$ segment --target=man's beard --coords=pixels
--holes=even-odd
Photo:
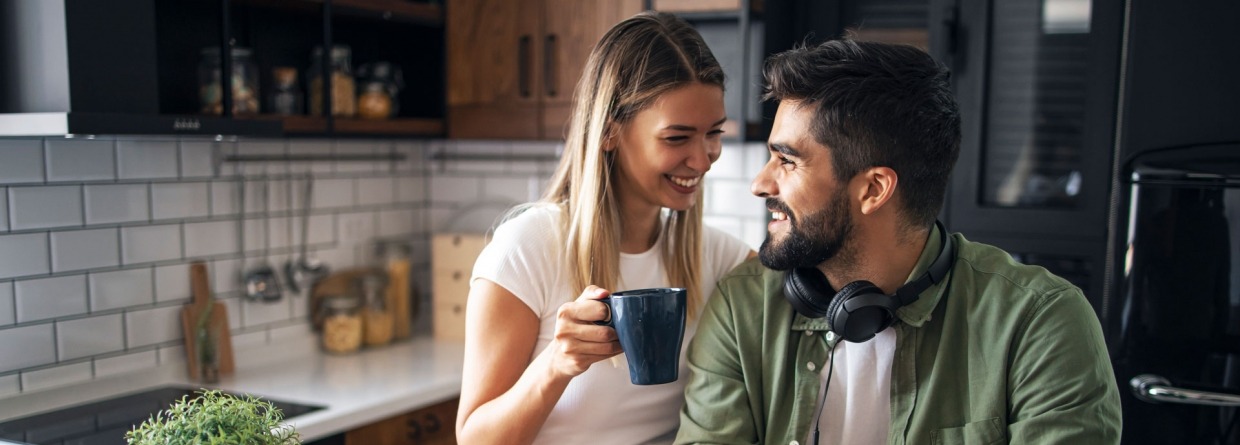
[[[763,265],[773,270],[788,270],[801,267],[814,267],[835,257],[843,250],[853,228],[853,223],[848,210],[848,202],[842,190],[834,195],[826,208],[802,218],[794,216],[783,203],[773,198],[767,198],[767,208],[783,212],[788,218],[790,228],[782,241],[774,241],[770,232],[759,249],[759,258]]]

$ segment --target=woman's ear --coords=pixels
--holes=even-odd
[[[613,152],[618,146],[619,137],[614,124],[608,124],[604,131],[603,140],[601,145],[604,152]]]

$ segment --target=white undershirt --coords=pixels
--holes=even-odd
[[[820,445],[862,445],[887,443],[891,419],[890,406],[891,371],[897,335],[894,328],[889,327],[868,341],[860,343],[849,343],[841,340],[835,345],[834,372],[820,371],[820,395],[829,373],[831,381],[827,388],[826,401],[820,416]],[[804,443],[812,444],[813,431]]]

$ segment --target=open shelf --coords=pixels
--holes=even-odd
[[[366,18],[418,24],[442,28],[444,20],[444,9],[442,5],[404,0],[332,0],[333,13]],[[325,0],[237,0],[241,4],[288,11],[319,12]]]
[[[435,118],[396,117],[385,119],[334,118],[334,129],[330,134],[343,136],[410,137],[442,137],[445,131],[444,120]],[[283,132],[288,135],[303,136],[328,134],[328,123],[325,117],[300,115],[294,116],[259,115],[237,117],[242,120],[277,121],[281,123]]]

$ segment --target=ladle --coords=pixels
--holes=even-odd
[[[268,260],[269,217],[268,212],[268,180],[266,176],[262,177],[263,185],[261,194],[263,202],[263,250],[257,266],[245,273],[244,280],[246,298],[252,301],[258,300],[272,302],[280,300],[282,296],[280,281]],[[242,214],[242,221],[244,219],[245,210],[243,201]],[[244,221],[242,225],[244,231]]]
[[[299,258],[288,261],[285,265],[285,273],[290,291],[297,292],[309,289],[316,282],[326,276],[329,270],[326,264],[316,258],[311,257],[307,253],[310,213],[312,205],[313,187],[313,177],[308,175],[303,196],[301,234]]]

